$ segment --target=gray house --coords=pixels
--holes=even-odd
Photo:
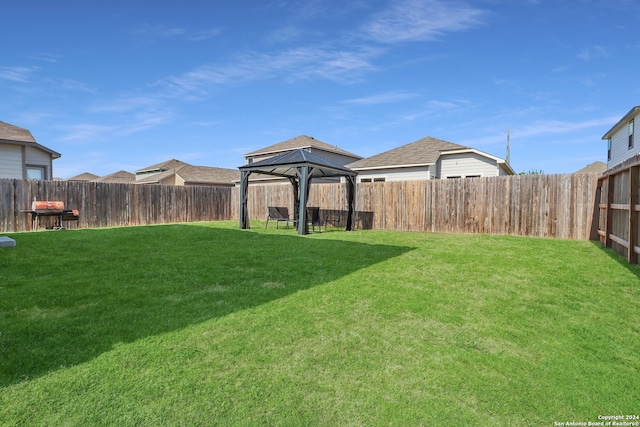
[[[608,146],[607,165],[608,169],[636,155],[640,154],[640,144],[635,144],[635,120],[640,114],[640,106],[635,106],[612,127],[602,138],[607,141]]]
[[[348,164],[349,168],[358,172],[358,182],[374,182],[440,179],[465,178],[511,175],[516,174],[509,164],[503,159],[472,148],[438,139],[429,136],[413,142],[373,156]]]
[[[167,161],[135,171],[135,183],[142,184],[155,184],[185,186],[189,185],[227,187],[233,187],[240,178],[240,172],[236,169],[231,169],[212,167],[191,165],[176,159],[172,159]]]
[[[39,144],[28,130],[0,121],[0,178],[25,179],[49,180],[53,178],[53,160],[61,157],[61,154]]]
[[[244,155],[245,159],[245,164],[249,165],[287,152],[291,152],[300,149],[312,153],[332,162],[342,166],[355,161],[362,159],[362,157],[333,145],[329,144],[306,135],[302,135],[271,145]],[[249,179],[253,183],[262,183],[289,182],[286,179],[259,174],[255,174]],[[335,182],[336,178],[319,178],[315,182]]]

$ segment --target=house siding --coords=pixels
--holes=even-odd
[[[0,144],[0,178],[23,179],[23,174],[22,147],[20,146],[8,145]]]
[[[27,146],[25,149],[25,166],[39,166],[44,167],[45,171],[45,179],[52,179],[52,163],[51,158],[49,154],[39,149]]]
[[[630,150],[628,147],[628,123],[631,119],[627,120],[611,137],[611,158],[607,163],[607,167],[610,168],[615,165],[622,162],[628,158],[640,153],[640,138],[638,134],[640,130],[640,114],[635,115],[634,128],[634,146]]]
[[[492,160],[474,153],[470,154],[459,154],[447,155],[440,158],[438,162],[438,177],[444,179],[451,177],[460,177],[481,176],[479,177],[499,176],[499,169],[497,163]]]
[[[367,171],[359,171],[357,181],[362,183],[362,179],[371,179],[372,181],[377,178],[384,178],[387,182],[397,181],[420,180],[426,180],[431,179],[430,173],[430,169],[427,165],[423,167],[409,168],[394,168],[377,170]]]

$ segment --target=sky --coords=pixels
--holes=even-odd
[[[640,3],[636,0],[189,0],[111,0],[106,2],[31,0],[4,0],[0,30],[0,120],[30,130],[37,142],[63,155],[53,163],[54,177],[67,178],[86,172],[102,176],[122,170],[133,171],[174,158],[194,165],[236,168],[244,163],[243,154],[304,134],[366,158],[428,136],[449,141],[505,158],[509,134],[511,167],[517,172],[572,173],[595,161],[606,162],[607,146],[601,137],[640,100]]]

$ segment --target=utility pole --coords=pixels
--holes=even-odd
[[[510,164],[510,130],[508,127],[507,138],[506,157],[506,163],[509,164]]]

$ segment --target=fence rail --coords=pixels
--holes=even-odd
[[[450,233],[476,233],[505,234],[586,240],[598,238],[598,213],[596,205],[596,193],[599,183],[597,174],[575,174],[571,175],[531,175],[462,179],[368,183],[356,184],[356,226],[362,228]],[[1,179],[0,232],[25,231],[30,229],[29,216],[22,211],[30,206],[32,200],[62,200],[68,208],[80,210],[79,224],[70,223],[69,227],[99,227],[231,219],[238,219],[239,188],[191,187],[56,181],[26,181]],[[290,184],[250,185],[248,199],[249,218],[266,220],[268,206],[286,206],[293,210],[293,196]],[[322,212],[335,214],[347,210],[346,193],[343,184],[311,184],[309,206],[319,206]]]

